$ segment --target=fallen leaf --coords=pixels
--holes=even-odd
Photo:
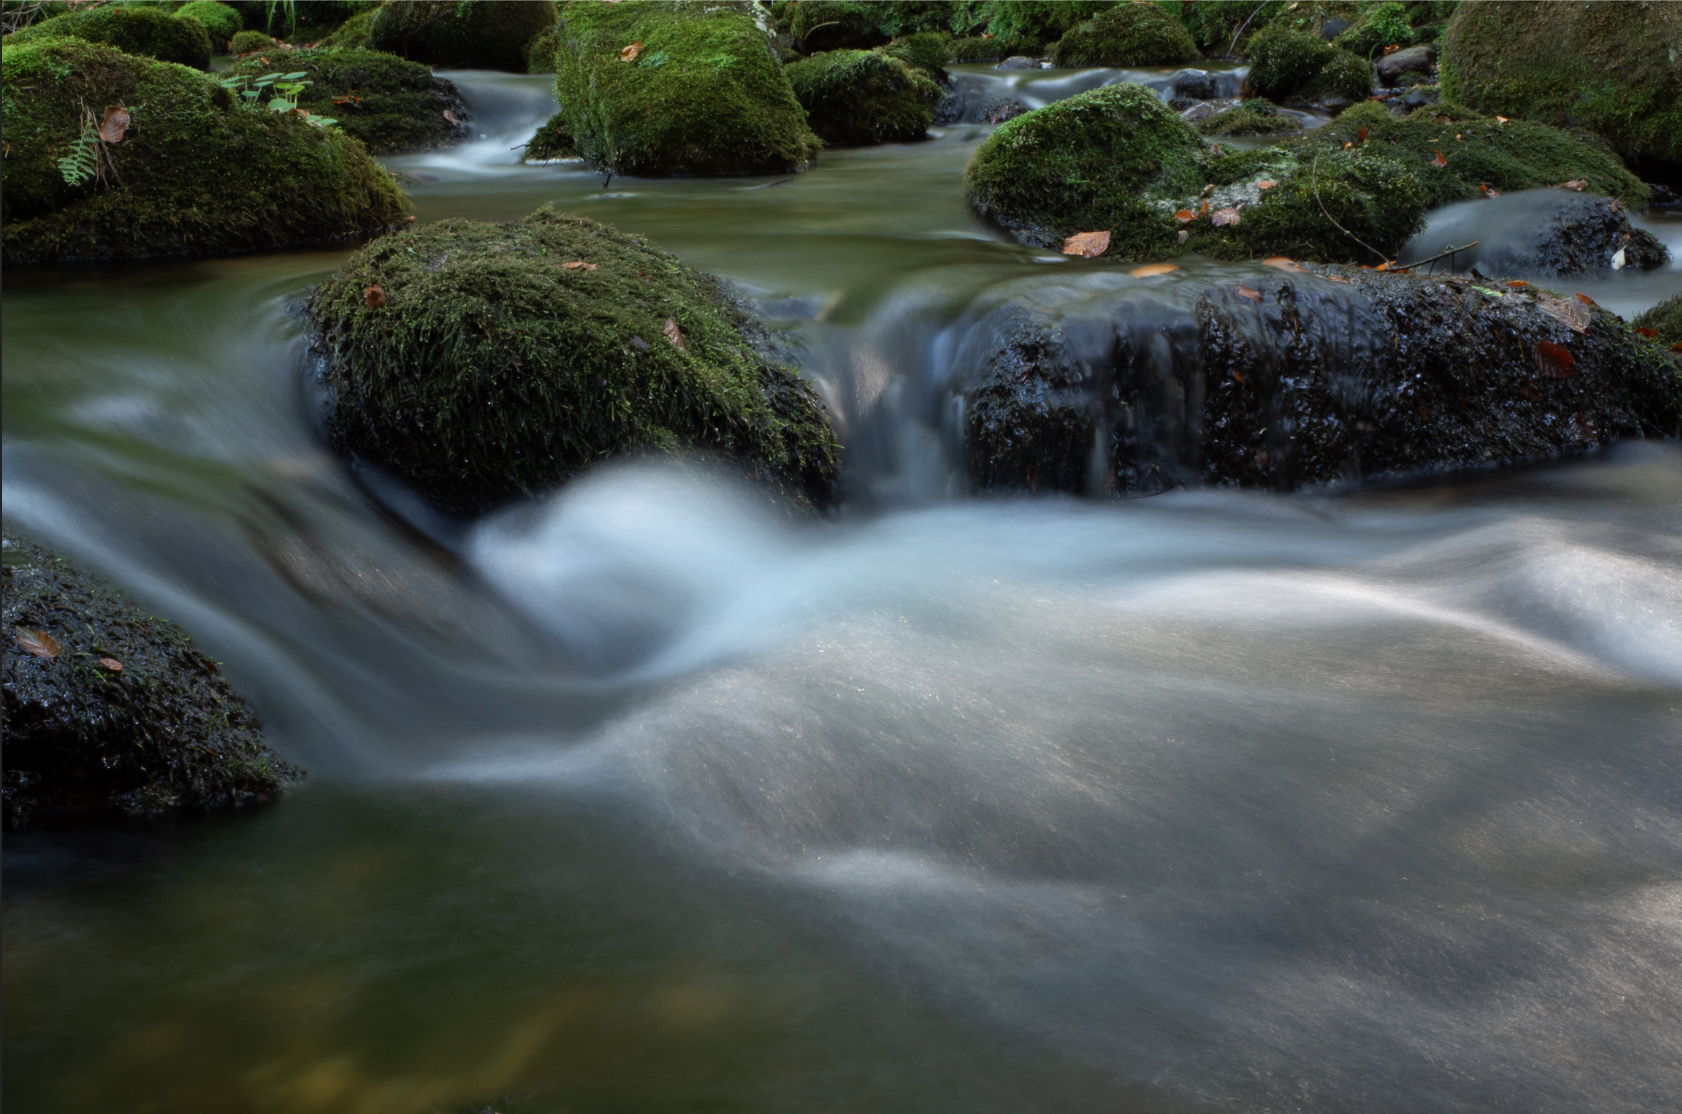
[[[1264,191],[1273,188],[1277,187],[1277,182],[1272,180],[1261,180],[1256,183],[1257,188]]]
[[[681,351],[688,351],[683,337],[674,317],[668,317],[662,330],[663,334],[668,338],[673,345]]]
[[[1671,346],[1671,351],[1675,352],[1682,353],[1682,341],[1679,341]]]
[[[450,109],[443,109],[442,114],[443,118],[452,125],[460,124],[459,117]]]
[[[563,269],[574,270],[586,270],[593,271],[598,268],[598,264],[584,261],[569,261],[561,264]]]
[[[14,628],[14,640],[25,651],[35,656],[48,659],[57,658],[61,652],[60,646],[52,636],[43,631],[27,628]]]
[[[385,304],[386,296],[382,288],[378,284],[364,289],[364,300],[366,305],[371,308],[379,308]]]
[[[1547,341],[1537,341],[1533,350],[1533,357],[1539,371],[1543,375],[1550,378],[1561,379],[1569,378],[1572,372],[1574,359],[1570,351],[1563,346]]]
[[[1509,118],[1503,116],[1497,115],[1495,117],[1499,124],[1503,125],[1508,122],[1509,122]]]
[[[1334,276],[1325,276],[1331,281],[1343,284],[1352,284],[1350,279],[1340,276],[1332,275]]]
[[[1109,231],[1078,232],[1065,239],[1062,249],[1063,254],[1080,256],[1084,258],[1095,258],[1104,254],[1110,245],[1111,235]]]
[[[1170,263],[1157,263],[1136,267],[1129,272],[1131,276],[1139,278],[1152,277],[1170,273],[1180,269],[1178,265]]]
[[[105,109],[103,118],[97,130],[102,140],[108,144],[120,143],[131,122],[131,115],[122,106],[109,106]]]
[[[1481,183],[1479,189],[1488,199],[1494,199],[1500,197],[1500,192],[1490,186],[1486,183]]]
[[[1511,289],[1520,290],[1528,287],[1532,284],[1524,280],[1510,280],[1506,283]]]
[[[1462,133],[1456,133],[1455,137],[1457,141],[1464,141]]]
[[[1363,144],[1365,143],[1369,134],[1369,129],[1366,127],[1362,127],[1358,133],[1358,141]]]
[[[109,671],[119,673],[123,670],[123,666],[121,662],[115,659],[108,657],[101,657],[98,662]]]
[[[1447,166],[1447,160],[1439,149],[1434,149],[1434,157],[1431,161],[1433,165],[1440,168]]]
[[[1346,142],[1343,146],[1343,150],[1350,150],[1354,146],[1353,142]]]
[[[1390,44],[1385,47],[1383,51],[1383,56],[1388,56],[1400,49],[1400,44]]]
[[[1388,271],[1393,261],[1387,261],[1383,262],[1375,268],[1377,271],[1384,272]]]
[[[1585,333],[1588,325],[1592,322],[1592,313],[1587,307],[1579,303],[1556,296],[1546,291],[1537,291],[1537,302],[1539,307],[1577,333]]]
[[[1592,307],[1598,304],[1592,298],[1578,291],[1575,296],[1579,302]]]
[[[1240,283],[1235,285],[1234,289],[1235,293],[1239,296],[1258,303],[1262,300],[1261,292],[1245,284]]]
[[[1640,335],[1649,339],[1657,338],[1658,334],[1656,329],[1645,327],[1637,327],[1636,332]]]
[[[1201,216],[1205,214],[1209,211],[1210,206],[1208,201],[1204,200],[1200,206],[1199,210],[1197,211],[1197,215]]]
[[[1267,257],[1262,262],[1266,265],[1290,273],[1304,273],[1304,268],[1290,258],[1282,256]]]
[[[1175,219],[1182,223],[1189,222],[1196,219],[1197,214],[1190,210],[1178,210],[1175,215]]]
[[[643,48],[642,42],[638,41],[624,47],[621,51],[619,57],[621,62],[634,62],[640,54]]]
[[[1578,192],[1584,190],[1588,184],[1586,180],[1578,179],[1574,179],[1560,183],[1557,188],[1563,188]]]
[[[1241,221],[1239,210],[1232,207],[1228,207],[1216,211],[1211,214],[1211,223],[1215,227],[1238,226]]]

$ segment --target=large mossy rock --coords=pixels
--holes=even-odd
[[[626,175],[714,175],[786,173],[806,167],[819,147],[768,36],[745,11],[731,7],[645,2],[616,4],[570,3],[563,10],[556,61],[556,94],[580,154],[599,168]],[[625,49],[639,43],[640,50],[627,54]]]
[[[1123,3],[1072,28],[1051,47],[1050,58],[1057,66],[1069,68],[1179,65],[1197,60],[1199,56],[1196,45],[1189,31],[1182,22],[1153,4]]]
[[[895,142],[908,142],[924,138],[943,90],[931,77],[900,60],[877,51],[839,50],[825,52],[787,66],[785,72],[813,131],[828,144],[858,146]]]
[[[1108,229],[1133,257],[1145,258],[1175,236],[1148,197],[1195,194],[1203,181],[1200,160],[1204,148],[1198,136],[1150,90],[1130,83],[1103,87],[1057,102],[1003,124],[974,152],[963,175],[966,194],[979,213],[1034,245],[1055,246],[1073,232]]]
[[[310,82],[299,97],[300,106],[315,114],[333,118],[346,133],[363,142],[371,153],[378,155],[442,147],[466,137],[470,129],[466,126],[467,109],[453,83],[435,76],[428,67],[378,50],[340,49],[297,49],[272,56],[266,63],[254,58],[242,59],[221,76],[248,75],[255,78],[268,73],[304,72]]]
[[[339,49],[368,48],[369,29],[379,12],[376,8],[358,14],[350,18],[321,41],[320,46],[324,48]]]
[[[5,265],[173,255],[202,255],[293,245],[375,232],[404,220],[409,203],[390,174],[370,158],[360,142],[340,132],[313,127],[296,115],[246,110],[212,77],[73,38],[56,38],[6,48],[0,56],[3,141],[3,256]],[[68,183],[59,164],[78,144],[93,146],[105,166],[103,178]],[[117,143],[85,138],[92,112],[119,105],[132,117]]]
[[[383,4],[369,26],[367,46],[435,66],[491,69],[518,73],[526,71],[526,47],[532,39],[554,24],[557,14],[552,0],[474,0],[468,4],[453,0],[400,0]]]
[[[828,503],[836,472],[836,444],[818,396],[793,372],[763,355],[766,335],[718,283],[637,237],[548,208],[506,225],[451,219],[377,241],[354,255],[309,301],[313,339],[330,399],[326,425],[337,448],[383,467],[442,508],[463,514],[484,511],[515,497],[551,489],[612,456],[645,452],[697,451],[719,457],[817,507]]]
[[[237,10],[216,0],[191,0],[175,13],[177,18],[196,20],[206,31],[210,41],[213,53],[221,53],[227,50],[232,38],[243,29],[243,19]]]
[[[1137,280],[1120,273],[1042,279],[977,319],[955,362],[978,370],[964,409],[970,478],[978,489],[1150,495],[1182,483],[1286,489],[1355,479],[1484,468],[1584,453],[1624,437],[1675,437],[1682,432],[1682,361],[1603,310],[1536,288],[1522,294],[1473,284],[1352,268],[1278,269],[1256,266],[1251,274]]]
[[[1652,339],[1665,346],[1675,346],[1674,350],[1682,352],[1682,293],[1671,297],[1646,310],[1631,322],[1632,328],[1652,330],[1655,335]]]
[[[158,7],[133,8],[105,6],[90,10],[68,12],[23,29],[6,38],[7,47],[67,38],[108,45],[129,54],[185,65],[201,70],[209,69],[213,45],[204,25],[196,20],[179,19]]]
[[[1281,110],[1267,101],[1259,98],[1251,98],[1237,105],[1211,114],[1198,121],[1195,126],[1200,133],[1211,136],[1244,136],[1293,134],[1301,131],[1302,127],[1297,118]]]
[[[951,31],[954,19],[963,21],[974,17],[960,11],[961,5],[923,0],[884,3],[873,0],[794,0],[785,5],[784,25],[788,33],[807,50],[868,49],[917,32]]]
[[[1488,113],[1586,129],[1602,136],[1623,156],[1652,176],[1674,181],[1682,179],[1682,4],[1622,2],[1592,3],[1537,3],[1490,0],[1459,5],[1443,34],[1441,58],[1444,97]]]
[[[6,825],[17,828],[33,820],[105,812],[144,816],[180,809],[253,804],[303,774],[265,746],[256,717],[180,627],[136,608],[104,584],[49,551],[6,531],[3,538],[3,627],[4,774],[1,780]]]
[[[1250,39],[1247,49],[1252,64],[1247,81],[1257,94],[1275,102],[1305,104],[1316,103],[1346,105],[1366,100],[1372,93],[1372,73],[1370,64],[1363,58],[1332,46],[1312,32],[1272,27]]]

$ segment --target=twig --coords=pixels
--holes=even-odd
[[[1238,29],[1228,49],[1223,55],[1223,60],[1230,59],[1233,51],[1239,38],[1255,17],[1272,0],[1263,0]]]
[[[1475,241],[1460,247],[1451,247],[1435,256],[1402,266],[1387,268],[1392,272],[1404,271],[1434,262],[1479,245],[1482,241]]]
[[[1312,182],[1316,198],[1323,212],[1331,223],[1346,235],[1378,255],[1381,261],[1389,262],[1385,254],[1364,241],[1345,228],[1333,218],[1320,196],[1317,184],[1317,168],[1318,154],[1316,154],[1311,170]]]

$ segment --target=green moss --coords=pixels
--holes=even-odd
[[[1406,47],[1413,44],[1418,38],[1410,22],[1407,5],[1397,0],[1385,0],[1385,2],[1367,7],[1356,21],[1333,39],[1333,45],[1368,59],[1378,56],[1386,46],[1395,45]]]
[[[1054,43],[1079,24],[1117,6],[1119,0],[985,0],[975,11],[985,24],[987,32],[998,38],[1018,42]]]
[[[109,45],[126,53],[190,66],[200,70],[208,69],[211,56],[211,42],[204,25],[192,20],[180,20],[159,9],[102,7],[90,10],[70,12],[23,29],[7,38],[7,47],[65,38]]]
[[[313,44],[352,18],[378,10],[382,0],[301,0],[294,4],[278,3],[271,0],[227,0],[243,17],[245,26],[290,41]]]
[[[519,494],[543,492],[618,454],[696,450],[718,453],[820,505],[829,499],[838,449],[816,394],[793,373],[755,353],[753,321],[731,303],[718,283],[636,237],[547,207],[520,221],[498,224],[451,219],[381,240],[359,251],[312,295],[309,308],[331,395],[329,431],[337,446],[383,465],[439,505],[461,512],[483,511]],[[384,290],[384,305],[371,309],[363,292],[373,285]],[[674,320],[686,347],[676,348],[663,331]],[[589,262],[595,269],[563,267],[568,262]]]
[[[235,55],[244,55],[268,50],[275,47],[276,43],[273,37],[261,31],[247,30],[236,33],[231,39],[230,50]]]
[[[303,243],[378,231],[404,218],[409,205],[393,178],[349,135],[312,127],[296,116],[241,109],[215,79],[184,67],[137,57],[79,39],[59,38],[8,47],[0,54],[0,125],[9,156],[3,161],[3,251],[5,264],[186,254],[214,254]],[[82,134],[84,105],[126,105],[134,124],[121,143],[102,146],[115,171],[107,181],[68,185],[57,164]]]
[[[1553,186],[1568,180],[1583,180],[1588,190],[1620,198],[1635,209],[1646,207],[1651,192],[1609,150],[1548,125],[1512,120],[1505,124],[1456,105],[1438,104],[1397,119],[1375,102],[1350,108],[1332,122],[1294,142],[1318,149],[1338,149],[1345,143],[1363,144],[1361,132],[1366,130],[1365,147],[1410,168],[1421,184],[1429,208],[1480,195],[1484,183],[1501,192]],[[1435,155],[1441,151],[1447,166],[1435,166]]]
[[[1176,252],[1174,231],[1146,198],[1195,192],[1202,181],[1198,160],[1203,147],[1197,136],[1147,88],[1119,83],[1059,101],[999,126],[974,152],[965,170],[965,193],[981,213],[1031,243],[1054,247],[1073,232],[1114,229],[1114,251],[1123,258],[1160,258]]]
[[[303,775],[265,745],[257,718],[179,626],[140,611],[105,584],[51,552],[6,531],[3,540],[3,666],[5,765],[1,794],[7,826],[20,827],[39,817],[109,812],[146,816],[177,808],[251,805]],[[28,654],[9,634],[19,628],[43,632],[57,643],[59,653],[49,659]],[[121,665],[113,671],[101,659]]]
[[[821,44],[822,49],[840,48],[863,49],[885,44],[894,39],[919,32],[952,32],[955,18],[964,29],[976,20],[966,11],[971,5],[912,0],[890,3],[874,2],[870,0],[798,0],[788,5],[786,28],[789,34],[802,43],[815,28],[823,27],[821,38],[813,40],[813,46]]]
[[[1302,94],[1321,77],[1322,71],[1337,59],[1338,51],[1315,34],[1274,25],[1252,38],[1247,49],[1252,63],[1247,82],[1260,95],[1274,101],[1283,101]]]
[[[557,113],[537,129],[532,139],[528,141],[521,157],[522,162],[546,161],[553,159],[576,157],[577,153],[564,113]]]
[[[1563,126],[1583,127],[1605,137],[1626,160],[1654,164],[1653,173],[1671,177],[1682,175],[1682,10],[1682,3],[1516,3],[1494,0],[1459,5],[1440,44],[1444,97],[1486,112]]]
[[[885,54],[927,74],[938,80],[945,76],[944,66],[952,57],[952,36],[944,32],[918,32],[897,40],[882,49]]]
[[[1110,9],[1072,28],[1051,47],[1050,58],[1057,66],[1070,68],[1175,65],[1195,61],[1199,56],[1195,43],[1185,25],[1154,5],[1127,3]]]
[[[1667,347],[1682,344],[1682,295],[1674,295],[1637,316],[1631,323],[1631,327],[1652,329],[1657,332],[1656,342]]]
[[[320,42],[323,48],[338,49],[366,48],[368,44],[369,30],[378,13],[377,9],[371,9],[352,17]]]
[[[1225,57],[1229,51],[1241,54],[1248,39],[1266,27],[1274,16],[1285,10],[1290,0],[1272,0],[1259,4],[1241,4],[1226,0],[1177,0],[1166,7],[1185,24],[1199,49],[1208,57]]]
[[[1037,40],[1025,41],[993,37],[970,36],[953,39],[949,48],[952,62],[966,64],[997,62],[1014,55],[1038,55],[1043,49],[1043,43]]]
[[[453,84],[435,76],[428,67],[377,51],[354,48],[339,50],[316,48],[272,54],[266,64],[254,58],[235,63],[225,76],[304,71],[311,83],[300,96],[299,104],[310,112],[334,118],[346,133],[362,141],[373,154],[388,154],[445,146],[461,138],[468,132],[464,124],[450,122],[445,113],[462,118],[467,110]]]
[[[556,10],[551,0],[405,0],[383,5],[369,27],[368,46],[436,66],[482,68],[524,73],[527,65],[525,50],[529,42],[555,23]]]
[[[532,74],[551,74],[555,72],[555,53],[559,46],[557,25],[552,25],[531,39],[525,50],[526,64],[526,72]]]
[[[238,11],[215,0],[192,0],[176,12],[177,18],[192,18],[204,27],[210,39],[214,53],[220,53],[226,50],[232,38],[243,29],[243,21]]]
[[[814,157],[819,146],[765,33],[741,10],[701,5],[627,2],[616,4],[568,3],[563,11],[556,75],[556,94],[580,154],[597,167],[631,175],[783,173],[802,168]],[[639,41],[644,46],[634,62],[621,61],[621,48]]]
[[[1235,106],[1205,118],[1196,125],[1201,134],[1215,136],[1242,136],[1287,134],[1301,131],[1301,125],[1295,117],[1282,111],[1267,101],[1252,97]]]
[[[899,60],[876,51],[834,50],[787,66],[785,72],[813,130],[827,143],[850,146],[913,141],[924,137],[933,117],[933,107],[941,97],[941,89],[930,77]]]
[[[1366,101],[1373,95],[1373,73],[1371,64],[1363,58],[1345,50],[1336,50],[1316,77],[1297,93],[1297,98],[1310,103],[1327,103],[1339,100],[1350,103]]]

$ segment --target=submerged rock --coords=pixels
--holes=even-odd
[[[979,110],[980,123],[995,124],[1003,123],[1023,115],[1030,111],[1027,106],[1012,98],[995,98],[983,104]]]
[[[1205,101],[1221,99],[1222,93],[1219,82],[1207,71],[1195,69],[1182,69],[1171,76],[1169,86],[1174,97]]]
[[[427,66],[376,50],[354,49],[296,49],[265,61],[254,58],[240,60],[221,76],[249,75],[254,78],[270,73],[304,72],[311,83],[299,96],[300,106],[315,114],[335,119],[342,130],[363,142],[371,153],[380,155],[442,147],[468,137],[468,110],[453,83],[435,76]]]
[[[1632,226],[1622,205],[1611,198],[1561,189],[1545,189],[1506,194],[1498,198],[1463,201],[1432,214],[1427,231],[1414,238],[1404,254],[1410,259],[1424,259],[1450,247],[1477,242],[1478,246],[1455,256],[1454,266],[1463,271],[1473,267],[1491,277],[1568,275],[1627,268],[1643,271],[1661,266],[1670,260],[1666,247],[1652,234]]]
[[[111,5],[83,11],[70,11],[27,27],[7,37],[5,43],[6,48],[67,38],[110,46],[125,53],[188,66],[201,70],[209,69],[212,43],[204,25],[194,19],[181,19],[164,11],[160,6],[119,7]]]
[[[556,94],[579,153],[596,167],[625,175],[781,174],[805,168],[820,147],[768,38],[748,14],[737,8],[627,4],[569,4],[563,14],[556,57]]]
[[[1682,3],[1553,4],[1491,0],[1458,5],[1442,39],[1442,81],[1445,97],[1488,113],[1585,129],[1604,137],[1621,156],[1642,167],[1651,176],[1675,183],[1682,174]]]
[[[392,176],[369,157],[361,142],[339,131],[313,127],[298,115],[246,110],[212,77],[73,38],[55,38],[6,48],[0,58],[5,90],[3,182],[5,264],[221,253],[293,245],[380,231],[404,219],[410,206]],[[72,183],[61,160],[85,157],[88,173]],[[107,119],[114,143],[94,130]]]
[[[1246,48],[1253,63],[1247,81],[1258,95],[1279,103],[1345,107],[1364,100],[1372,93],[1372,69],[1365,59],[1330,45],[1311,32],[1292,30],[1274,26],[1253,37]]]
[[[813,131],[827,143],[844,146],[860,146],[892,142],[908,142],[924,138],[942,94],[940,86],[926,74],[893,57],[876,51],[834,50],[785,66],[785,73]]]
[[[1150,495],[1184,483],[1284,489],[1343,480],[1504,465],[1585,452],[1620,438],[1682,434],[1682,362],[1602,309],[1531,288],[1524,294],[1475,284],[1347,268],[1300,269],[1293,266],[1214,283],[1187,278],[1136,280],[1115,272],[1078,282],[1043,280],[986,315],[973,329],[955,364],[983,369],[968,391],[965,432],[971,480],[978,489]]]
[[[406,0],[382,5],[368,27],[368,47],[434,66],[484,68],[518,73],[527,70],[526,47],[531,40],[555,24],[556,10],[552,0],[476,0],[472,3],[461,3],[456,0]]]
[[[764,330],[729,298],[722,285],[634,236],[548,208],[506,225],[450,219],[380,240],[357,253],[311,296],[312,349],[321,357],[328,435],[337,448],[377,464],[447,511],[471,514],[521,495],[546,491],[619,454],[693,451],[715,454],[799,501],[821,507],[830,502],[838,449],[818,396],[793,371],[775,361]]]
[[[181,809],[235,806],[259,802],[303,774],[266,747],[256,717],[179,626],[136,609],[103,583],[44,548],[6,531],[3,539],[4,693],[4,813],[7,826],[20,827],[36,819],[106,812],[143,816]]]
[[[1196,61],[1199,57],[1195,42],[1184,23],[1155,4],[1122,3],[1070,28],[1050,49],[1050,58],[1056,66],[1071,68],[1175,65]]]

